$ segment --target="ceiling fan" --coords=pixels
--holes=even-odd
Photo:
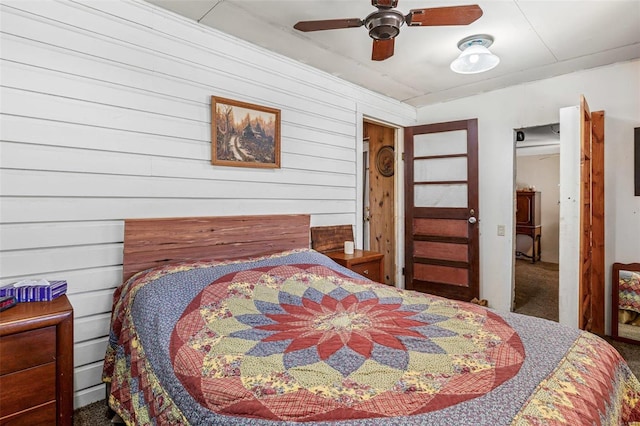
[[[359,27],[364,25],[369,31],[369,36],[373,39],[372,60],[381,61],[391,57],[394,53],[394,39],[399,34],[401,25],[405,22],[409,27],[423,26],[468,25],[482,16],[483,12],[478,5],[471,5],[433,8],[413,9],[405,16],[396,7],[399,0],[371,0],[371,2],[378,10],[370,14],[364,19],[355,18],[307,21],[301,21],[295,24],[294,28],[300,31],[306,32]]]

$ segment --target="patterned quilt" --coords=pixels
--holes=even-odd
[[[640,421],[640,384],[618,353],[600,337],[544,320],[510,313],[502,314],[476,305],[398,289],[370,281],[338,265],[324,255],[310,250],[298,250],[242,261],[185,262],[140,272],[115,291],[110,339],[102,378],[111,384],[110,405],[129,425],[166,424],[203,425],[270,425],[281,424],[398,425],[627,424]]]
[[[619,287],[619,308],[640,313],[640,274],[633,271],[620,270]]]

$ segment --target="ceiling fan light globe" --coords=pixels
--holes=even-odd
[[[450,65],[451,70],[460,74],[472,74],[485,72],[494,68],[498,65],[500,61],[499,57],[491,53],[486,47],[479,45],[471,45],[463,50],[461,53]]]

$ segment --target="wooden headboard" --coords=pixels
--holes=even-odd
[[[354,241],[353,230],[352,225],[337,225],[335,226],[325,226],[313,227],[310,229],[311,233],[311,245],[313,249],[321,252],[325,252],[337,250],[344,250],[344,241]]]
[[[229,259],[269,254],[292,249],[309,247],[309,233],[310,215],[266,215],[261,216],[194,217],[174,218],[125,219],[124,235],[123,281],[125,281],[137,272],[156,266],[177,261],[211,258],[218,259]]]

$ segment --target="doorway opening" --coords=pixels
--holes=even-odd
[[[560,181],[560,127],[558,122],[544,125],[514,129],[515,157],[515,203],[516,209],[514,253],[514,285],[512,309],[516,312],[539,317],[559,322],[559,277]]]
[[[397,129],[380,123],[365,120],[363,126],[363,249],[373,251],[384,254],[383,264],[384,268],[383,283],[396,286],[396,225],[395,221],[396,197],[396,154],[396,137]]]

